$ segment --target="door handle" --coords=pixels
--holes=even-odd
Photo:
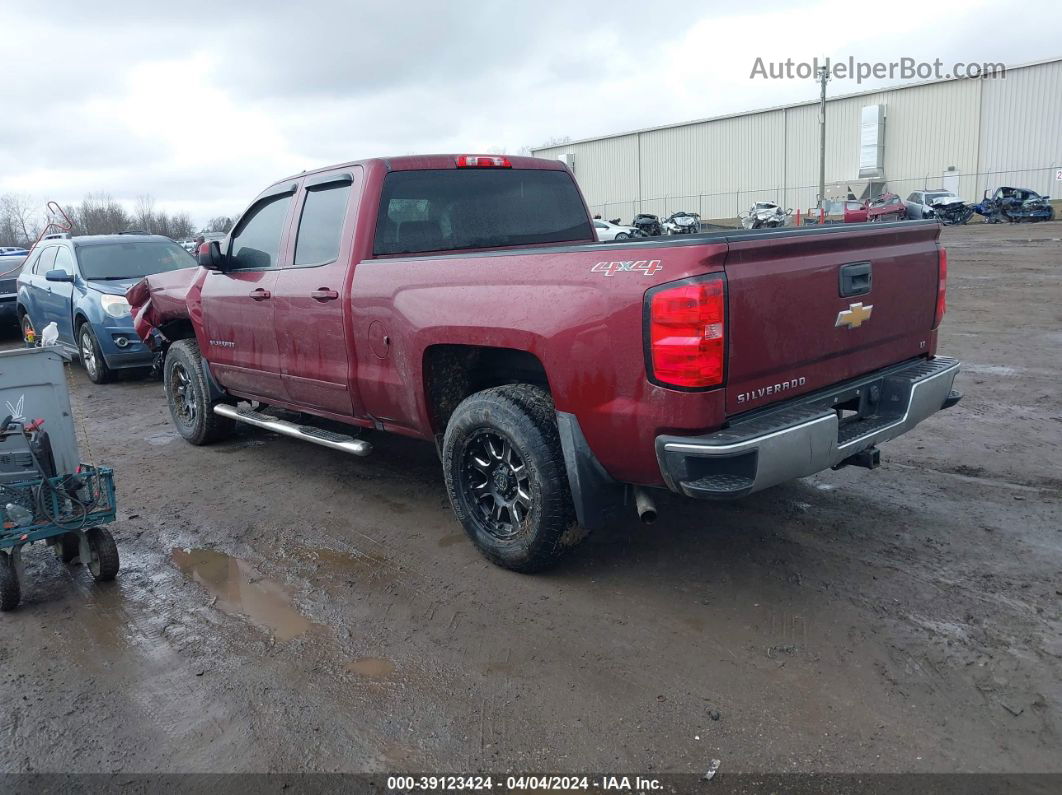
[[[257,288],[249,293],[249,297],[256,301],[263,301],[271,298],[271,292],[262,288]]]
[[[319,289],[312,291],[310,295],[315,301],[323,302],[337,299],[339,296],[338,292],[334,290],[326,288],[319,288]]]

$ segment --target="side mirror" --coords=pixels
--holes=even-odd
[[[74,282],[74,275],[62,269],[54,269],[46,272],[45,279],[50,282]]]
[[[211,270],[219,271],[223,269],[222,267],[224,259],[221,251],[219,242],[217,240],[205,242],[199,246],[198,253],[198,264],[206,269]]]

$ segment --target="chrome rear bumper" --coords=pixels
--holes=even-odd
[[[883,370],[814,394],[797,398],[742,419],[725,429],[701,437],[661,436],[656,439],[656,451],[663,477],[671,490],[701,499],[733,499],[833,467],[875,445],[901,435],[937,411],[955,404],[962,397],[951,390],[960,365],[957,360],[945,357],[918,360]],[[859,405],[858,414],[841,420],[837,408]]]

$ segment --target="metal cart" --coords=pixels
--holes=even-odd
[[[65,564],[77,559],[86,564],[96,582],[110,581],[117,575],[120,563],[116,543],[110,532],[102,525],[114,521],[116,505],[112,469],[82,465],[75,474],[0,484],[0,511],[5,517],[0,533],[0,611],[13,610],[20,602],[23,576],[22,547],[43,540]],[[8,506],[16,506],[32,516],[32,523],[19,526],[10,514],[27,515]]]
[[[52,547],[57,557],[67,563],[80,559],[98,582],[114,579],[119,569],[119,557],[114,538],[104,525],[116,519],[116,501],[112,469],[81,463],[64,368],[64,357],[55,348],[33,348],[0,352],[0,610],[12,610],[20,603],[23,575],[22,552],[26,545],[41,541]]]

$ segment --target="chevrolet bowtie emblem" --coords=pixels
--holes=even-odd
[[[836,317],[835,327],[847,326],[849,329],[859,327],[865,321],[869,320],[873,309],[873,305],[864,306],[861,302],[850,304],[849,309],[840,311]]]

